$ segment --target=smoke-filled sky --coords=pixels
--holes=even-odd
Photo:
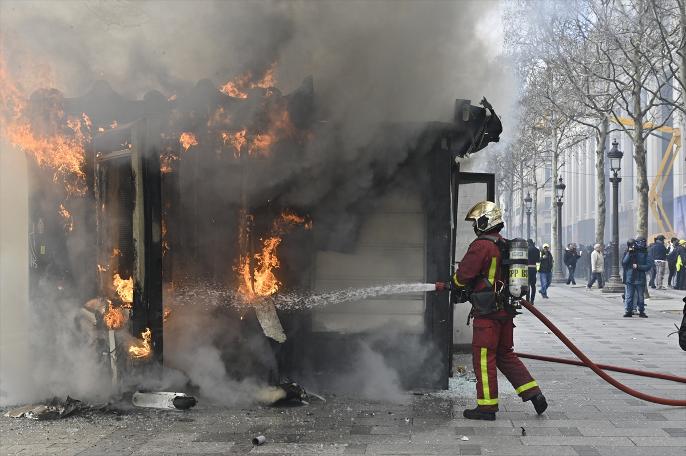
[[[363,113],[366,121],[393,120],[450,120],[454,98],[470,98],[476,103],[485,94],[500,112],[507,112],[512,104],[514,83],[507,64],[497,54],[502,42],[501,4],[494,1],[292,1],[286,2],[208,1],[101,1],[23,1],[1,0],[0,21],[3,55],[11,70],[32,88],[46,80],[69,96],[81,95],[97,79],[107,79],[118,92],[137,98],[149,90],[158,89],[168,95],[208,77],[218,85],[247,70],[257,72],[277,62],[277,86],[286,92],[295,88],[306,75],[314,75],[315,89],[336,117],[356,117]]]

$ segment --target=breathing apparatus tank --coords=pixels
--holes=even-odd
[[[529,288],[528,275],[528,245],[526,240],[517,238],[508,241],[508,245],[509,257],[506,263],[508,267],[508,290],[511,297],[516,299],[526,297]]]

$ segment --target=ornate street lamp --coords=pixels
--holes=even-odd
[[[559,177],[558,182],[555,186],[555,193],[557,209],[557,249],[555,263],[557,264],[555,276],[553,279],[554,282],[567,282],[563,268],[563,250],[564,252],[562,241],[562,210],[564,194],[566,187],[561,176]]]
[[[532,201],[533,201],[529,192],[528,192],[526,197],[524,199],[524,206],[526,211],[527,217],[527,239],[531,239],[531,222],[530,218],[532,209]]]
[[[618,149],[618,143],[615,138],[612,143],[612,147],[607,156],[610,161],[610,168],[613,176],[609,179],[612,184],[613,194],[613,224],[612,228],[613,232],[612,263],[612,271],[609,279],[602,290],[605,293],[620,293],[624,291],[624,286],[621,281],[620,277],[619,256],[619,234],[618,211],[618,186],[622,179],[619,176],[621,169],[621,161],[624,153]]]

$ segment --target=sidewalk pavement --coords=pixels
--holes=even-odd
[[[461,410],[474,404],[474,386],[463,375],[452,379],[450,391],[419,395],[408,393],[404,403],[399,404],[327,395],[327,403],[316,402],[304,407],[254,407],[246,409],[219,407],[203,402],[188,412],[158,412],[137,408],[123,415],[89,415],[42,422],[0,417],[0,454],[131,455],[190,454],[243,454],[278,455],[293,454],[512,455],[645,456],[686,454],[686,408],[675,408],[644,402],[618,391],[585,368],[528,360],[524,360],[546,394],[550,407],[543,416],[537,416],[529,403],[522,403],[501,375],[501,409],[495,422],[463,420]],[[647,307],[648,319],[624,318],[620,297],[557,284],[549,289],[550,300],[537,299],[536,305],[595,362],[686,376],[686,353],[679,348],[676,336],[666,337],[681,319],[682,302],[672,293],[655,292]],[[575,358],[536,318],[526,312],[517,318],[516,350],[521,352]],[[613,373],[614,377],[645,393],[666,397],[686,399],[686,385]],[[267,436],[267,444],[253,448],[250,439],[259,434]],[[467,355],[456,355],[456,364],[471,366]]]

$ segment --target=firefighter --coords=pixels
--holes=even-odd
[[[502,212],[492,201],[482,201],[473,206],[468,212],[465,221],[472,221],[477,239],[472,242],[453,277],[454,286],[459,290],[471,290],[469,300],[472,304],[471,316],[473,316],[472,360],[477,382],[477,408],[463,410],[463,416],[468,419],[481,420],[495,420],[498,409],[498,388],[496,367],[505,375],[523,401],[531,401],[537,413],[541,414],[547,409],[547,402],[538,385],[513,350],[513,318],[516,313],[515,309],[510,308],[500,291],[508,287],[502,282],[505,278],[502,268],[502,246],[507,244],[499,233],[503,227]],[[494,304],[489,308],[489,296],[493,296]]]

